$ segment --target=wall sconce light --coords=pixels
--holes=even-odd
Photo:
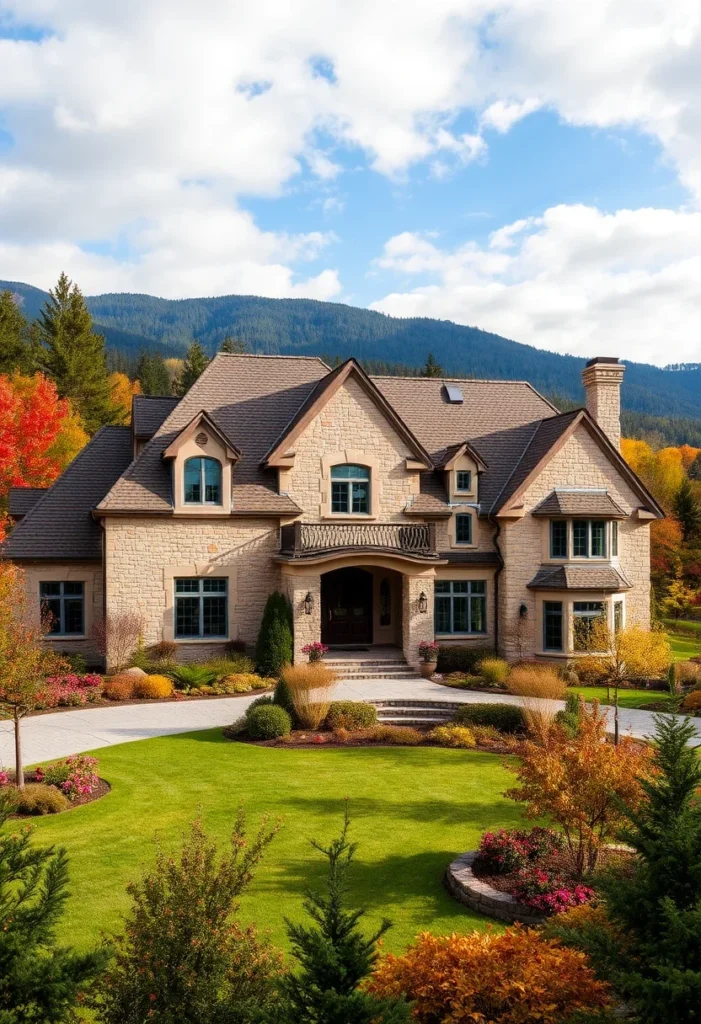
[[[418,607],[420,613],[426,613],[428,608],[428,600],[426,594],[422,591],[418,599]]]
[[[313,595],[308,591],[304,599],[304,611],[306,615],[311,615],[313,611],[314,604],[314,600]]]
[[[528,614],[528,608],[526,604],[522,602],[519,609],[519,614],[520,618],[526,618]]]

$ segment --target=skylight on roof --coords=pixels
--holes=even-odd
[[[447,397],[449,403],[454,404],[462,404],[464,400],[461,388],[454,385],[446,384],[445,389]]]

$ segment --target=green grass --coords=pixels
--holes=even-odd
[[[665,701],[670,696],[667,692],[642,689],[619,689],[618,699],[619,707],[634,709],[644,709],[650,704],[658,704]],[[586,701],[597,700],[602,704],[607,704],[607,691],[605,687],[574,685],[567,688],[568,693],[573,692],[580,693]],[[610,703],[613,704],[614,692],[610,690]]]
[[[690,633],[698,636],[701,642],[701,621],[697,620],[667,619],[663,619],[664,624],[667,626],[671,633]]]
[[[207,829],[223,841],[229,832],[237,806],[244,800],[251,827],[255,827],[264,811],[283,818],[283,829],[271,846],[242,905],[240,917],[270,931],[275,942],[285,945],[284,916],[300,920],[304,886],[320,884],[324,873],[322,858],[308,847],[311,836],[327,842],[341,827],[344,797],[349,797],[353,839],[360,843],[352,876],[352,898],[368,908],[368,925],[377,924],[385,914],[395,922],[384,944],[389,951],[401,950],[422,929],[445,933],[486,927],[487,921],[451,900],[442,885],[443,870],[458,853],[474,847],[485,828],[517,826],[521,808],[501,795],[515,779],[498,756],[472,751],[431,748],[347,748],[313,749],[267,748],[226,741],[218,729],[131,743],[100,750],[100,774],[112,784],[112,792],[97,802],[36,822],[36,840],[65,845],[70,857],[71,894],[60,936],[82,947],[97,940],[102,930],[116,930],[128,903],[124,886],[154,862],[154,835],[166,851],[176,850],[187,823],[200,813]]]
[[[687,660],[689,658],[701,655],[701,637],[698,641],[690,637],[679,634],[668,633],[668,639],[670,643],[675,661]]]

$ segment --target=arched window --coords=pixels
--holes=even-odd
[[[222,504],[222,471],[221,464],[215,459],[203,457],[193,457],[186,461],[184,467],[184,501],[188,504]]]
[[[331,482],[332,494],[331,509],[332,513],[349,514],[370,514],[370,474],[367,467],[349,464],[343,464],[331,467]]]

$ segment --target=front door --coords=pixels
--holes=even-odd
[[[360,569],[350,568],[333,571],[322,576],[322,642],[328,645],[341,646],[365,645],[372,643],[372,602],[373,580],[372,574]]]

